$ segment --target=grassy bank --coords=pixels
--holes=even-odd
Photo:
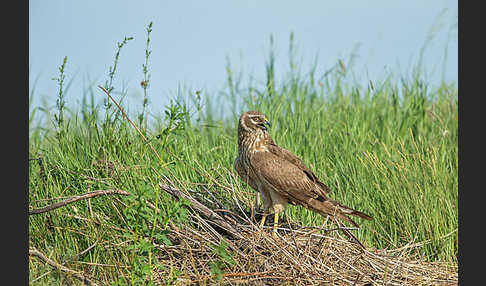
[[[339,64],[327,74],[317,75],[313,69],[306,73],[292,73],[277,82],[274,76],[274,62],[269,58],[266,85],[235,89],[237,85],[229,71],[225,97],[192,92],[172,101],[154,121],[147,121],[146,111],[129,117],[140,127],[140,133],[125,119],[113,101],[105,101],[106,105],[98,106],[85,101],[78,111],[70,113],[65,108],[62,94],[64,69],[60,69],[59,81],[60,94],[57,106],[48,124],[36,125],[33,112],[40,112],[34,106],[31,110],[29,145],[29,204],[31,209],[41,208],[71,196],[97,190],[126,190],[131,196],[105,196],[84,200],[44,213],[29,216],[29,245],[41,251],[52,259],[104,281],[117,281],[122,285],[146,278],[155,269],[171,266],[157,264],[155,257],[163,253],[146,241],[156,241],[161,244],[174,244],[170,237],[171,225],[182,227],[189,222],[187,209],[157,186],[160,181],[172,184],[181,189],[190,189],[209,201],[214,194],[225,204],[237,197],[247,211],[252,205],[256,195],[235,176],[232,165],[237,153],[236,125],[239,114],[247,110],[258,110],[265,113],[272,123],[271,134],[276,143],[300,156],[332,190],[331,197],[375,217],[374,221],[360,221],[361,229],[353,233],[367,246],[378,249],[396,249],[412,242],[421,244],[415,251],[424,260],[457,263],[458,130],[457,87],[446,83],[432,89],[418,73],[398,79],[391,78],[363,86],[351,81],[345,66]],[[41,284],[68,278],[46,265],[31,258],[29,268],[30,280]],[[297,206],[290,206],[285,215],[300,225],[320,226],[325,218]],[[93,88],[93,96],[106,97],[101,89]],[[174,277],[185,274],[173,268]],[[111,80],[104,86],[109,90]]]

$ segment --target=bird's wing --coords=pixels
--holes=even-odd
[[[250,159],[251,166],[256,175],[261,179],[263,185],[267,185],[282,196],[295,203],[315,211],[324,215],[334,215],[341,219],[349,222],[358,227],[356,223],[346,215],[355,215],[367,219],[372,219],[371,217],[361,212],[352,209],[341,204],[336,201],[329,198],[324,194],[308,176],[305,172],[295,165],[284,159],[270,152],[256,152]]]
[[[240,157],[237,157],[234,162],[234,168],[235,170],[242,180],[243,181],[248,184],[254,189],[258,191],[258,188],[254,181],[248,176],[249,170],[249,169],[244,167],[240,159]]]
[[[317,187],[305,172],[287,160],[270,152],[257,152],[251,156],[250,162],[253,172],[265,183],[269,184],[277,193],[297,203],[305,205],[309,199],[319,199],[324,201],[328,199],[326,195],[322,195],[316,191]]]
[[[278,157],[284,159],[294,165],[305,173],[310,180],[316,184],[323,193],[322,196],[328,193],[332,190],[328,186],[321,182],[317,176],[303,163],[303,161],[291,152],[273,143],[268,146],[269,151]],[[319,190],[316,191],[319,192]]]

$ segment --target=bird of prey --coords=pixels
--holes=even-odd
[[[301,205],[324,216],[330,215],[333,219],[338,218],[359,227],[348,215],[352,215],[369,220],[374,219],[366,214],[348,207],[328,197],[330,190],[298,157],[289,151],[276,145],[270,136],[267,128],[271,126],[265,115],[256,111],[247,111],[240,116],[238,127],[238,156],[234,162],[234,167],[241,179],[261,194],[264,211],[259,227],[263,226],[271,208],[274,212],[273,236],[276,236],[279,212],[284,211],[288,203]]]

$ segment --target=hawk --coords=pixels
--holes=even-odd
[[[273,235],[275,236],[278,225],[278,216],[280,212],[284,211],[288,203],[301,205],[322,215],[347,221],[357,227],[359,226],[347,215],[352,215],[369,220],[374,219],[366,214],[348,207],[328,197],[330,190],[298,157],[289,151],[276,145],[270,136],[267,128],[271,126],[265,115],[256,111],[247,111],[240,116],[238,127],[238,156],[234,162],[234,167],[241,179],[261,194],[264,211],[260,226],[262,228],[271,207],[274,211]]]

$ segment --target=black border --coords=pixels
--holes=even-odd
[[[484,100],[486,93],[484,85],[485,79],[484,73],[485,65],[482,60],[485,56],[484,35],[484,14],[480,6],[474,7],[470,4],[468,9],[463,5],[468,1],[458,1],[458,85],[459,89],[458,104],[459,109],[458,130],[458,220],[459,227],[458,232],[458,249],[459,285],[479,285],[484,283],[484,243],[486,239],[483,234],[485,214],[481,211],[486,210],[485,201],[482,196],[485,192],[484,185],[479,180],[475,182],[475,178],[480,179],[485,177],[484,154],[485,145],[483,140],[484,126]],[[470,40],[467,44],[465,39]]]
[[[1,25],[4,31],[2,35],[2,58],[8,62],[2,66],[2,82],[3,88],[2,101],[3,105],[2,112],[2,124],[1,139],[5,156],[2,161],[4,166],[2,185],[3,202],[2,206],[2,246],[5,251],[6,265],[4,269],[6,273],[2,279],[6,278],[7,284],[28,285],[28,267],[29,263],[28,246],[28,154],[29,147],[28,122],[29,113],[28,106],[29,84],[29,1],[10,1],[7,5],[3,5],[2,11],[6,12],[2,19]],[[7,283],[11,278],[15,283]]]

